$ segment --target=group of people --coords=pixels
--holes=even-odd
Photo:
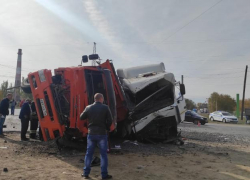
[[[111,112],[108,106],[103,104],[104,100],[104,96],[98,92],[94,97],[95,102],[85,108],[85,110],[81,113],[80,118],[82,120],[88,119],[88,126],[87,147],[87,151],[85,157],[85,163],[84,172],[82,175],[85,179],[89,179],[89,175],[91,170],[91,164],[96,145],[100,148],[101,161],[101,171],[102,179],[110,179],[113,177],[108,174],[108,159],[107,155],[108,143],[108,137],[109,129],[113,121]],[[19,117],[21,121],[21,141],[27,141],[26,135],[28,128],[30,120],[31,121],[30,130],[30,138],[36,138],[36,134],[38,126],[38,118],[36,112],[35,103],[30,100],[31,99],[26,99],[21,108],[20,112]],[[12,98],[12,94],[8,94],[6,98],[0,103],[0,118],[1,116],[0,125],[0,136],[3,136],[3,126],[6,116],[9,115],[9,104]]]
[[[21,108],[20,115],[19,113],[19,118],[21,121],[21,139],[22,141],[26,141],[29,140],[26,136],[27,131],[29,126],[29,122],[31,122],[30,125],[30,138],[34,138],[33,139],[37,138],[38,119],[34,102],[30,102],[32,101],[30,99],[26,99]],[[3,99],[0,104],[0,137],[4,137],[5,136],[3,133],[3,128],[6,117],[7,116],[9,115],[9,106],[11,103],[11,114],[14,115],[14,111],[16,104],[15,100],[12,100],[12,94],[10,93],[8,93],[6,97],[6,98]]]

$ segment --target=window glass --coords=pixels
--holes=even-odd
[[[199,116],[196,112],[192,111],[192,113],[191,111],[192,115],[196,115],[197,116],[198,115]]]
[[[225,112],[221,114],[225,115],[223,116],[232,116],[232,114]]]
[[[192,112],[188,111],[187,110],[186,115],[191,115],[191,113]]]

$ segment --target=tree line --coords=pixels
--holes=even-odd
[[[5,98],[8,93],[12,93],[12,94],[14,93],[14,89],[12,83],[9,83],[7,79],[5,82],[4,80],[1,84],[0,89],[0,101]],[[32,94],[27,94],[23,92],[21,88],[17,88],[18,91],[20,91],[20,95],[21,99],[27,99],[25,98],[33,99]],[[23,79],[24,81],[24,78]]]
[[[216,92],[213,92],[208,99],[208,108],[210,112],[217,111],[215,110],[220,110],[225,111],[232,112],[236,110],[236,100],[229,95],[224,94],[220,94]],[[190,99],[186,99],[186,105],[187,109],[191,110],[195,108],[199,108],[203,103],[196,103]],[[249,99],[245,99],[245,103],[244,104],[245,108],[250,108],[250,97]],[[242,102],[240,99],[240,109],[241,111]]]

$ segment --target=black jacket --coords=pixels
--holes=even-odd
[[[90,135],[104,135],[108,133],[106,132],[110,130],[109,129],[112,123],[112,116],[110,110],[108,106],[103,104],[99,102],[96,102],[91,105],[87,106],[80,116],[80,118],[81,120],[88,119],[89,124],[88,127],[88,131]]]
[[[3,116],[9,115],[9,100],[10,99],[6,98],[2,100],[0,104],[0,114],[5,115]]]
[[[31,112],[31,108],[29,102],[26,102],[22,105],[21,110],[19,115],[19,119],[21,119],[28,118],[29,120]]]

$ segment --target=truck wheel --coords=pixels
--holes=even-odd
[[[214,118],[212,117],[209,119],[212,121],[214,121]]]
[[[225,123],[226,123],[226,119],[221,120]]]
[[[205,125],[206,123],[205,122],[201,122],[201,125]]]

